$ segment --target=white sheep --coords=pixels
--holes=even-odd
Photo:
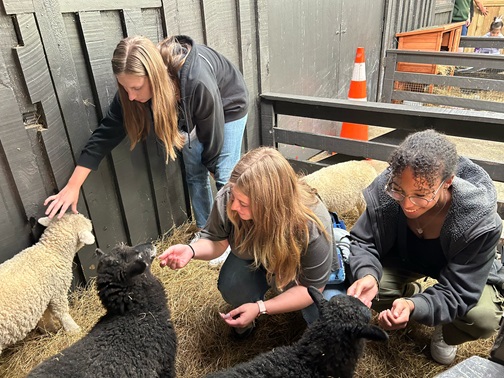
[[[365,201],[362,192],[377,176],[388,164],[371,160],[351,160],[322,168],[304,177],[306,183],[315,189],[329,210],[341,216],[357,209],[359,215],[363,213],[366,207]]]
[[[74,257],[77,251],[87,244],[93,244],[95,240],[92,230],[92,225],[90,220],[80,214],[66,214],[60,219],[40,218],[39,223],[47,227],[36,244],[20,252],[0,265],[0,354],[5,347],[22,339],[35,328],[47,310],[60,321],[65,331],[70,332],[76,332],[81,330],[69,314],[68,293],[73,276],[72,267]]]

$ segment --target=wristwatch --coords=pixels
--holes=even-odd
[[[267,314],[266,306],[262,300],[258,300],[256,303],[258,304],[259,309],[259,313],[257,317],[261,316],[259,315]]]

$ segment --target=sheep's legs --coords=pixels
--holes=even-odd
[[[77,332],[81,329],[75,322],[69,313],[68,301],[66,295],[62,298],[56,298],[52,300],[49,305],[49,309],[52,313],[61,323],[65,331],[70,333]]]
[[[53,319],[52,312],[48,309],[47,308],[42,317],[39,321],[37,325],[37,326],[41,331],[46,332],[50,332],[54,333],[57,332],[57,328],[53,321]]]

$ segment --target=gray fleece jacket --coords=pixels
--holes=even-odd
[[[490,274],[496,274],[496,246],[501,233],[502,222],[496,211],[496,191],[490,178],[483,169],[466,158],[461,156],[452,186],[452,203],[441,231],[440,241],[447,263],[440,273],[438,283],[411,298],[416,306],[411,318],[423,324],[431,326],[453,322],[455,318],[464,316],[478,301]],[[370,274],[380,280],[382,276],[382,266],[381,261],[392,249],[396,243],[399,232],[406,232],[406,220],[398,203],[385,194],[384,188],[389,176],[387,169],[363,192],[368,207],[351,230],[352,244],[349,266],[352,277],[356,280]]]

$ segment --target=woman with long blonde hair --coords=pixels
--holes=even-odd
[[[112,66],[118,85],[118,91],[101,123],[93,133],[78,159],[76,167],[67,185],[58,194],[46,198],[44,205],[50,204],[45,212],[50,218],[58,213],[60,218],[70,206],[73,212],[77,212],[77,204],[80,188],[91,171],[97,169],[101,160],[128,135],[132,149],[152,131],[165,148],[166,160],[175,159],[178,151],[182,150],[188,186],[197,226],[202,228],[210,212],[213,200],[209,179],[209,173],[213,174],[218,190],[228,181],[232,169],[240,157],[241,147],[248,112],[248,93],[243,77],[237,68],[223,56],[209,47],[197,44],[188,36],[178,36],[165,39],[157,46],[147,38],[138,35],[121,40],[113,52]]]
[[[332,270],[334,250],[332,239],[332,222],[328,211],[313,190],[297,176],[287,160],[275,148],[261,147],[246,153],[233,170],[229,183],[221,189],[217,195],[208,223],[201,232],[201,239],[188,245],[182,244],[171,246],[160,257],[161,265],[176,269],[182,268],[192,259],[208,260],[218,257],[230,246],[231,253],[221,268],[218,287],[225,301],[235,308],[222,317],[241,336],[249,334],[253,328],[255,318],[262,313],[276,314],[303,309],[303,315],[310,324],[317,316],[306,287],[312,285],[324,291]],[[271,286],[280,294],[264,302],[264,295]]]

